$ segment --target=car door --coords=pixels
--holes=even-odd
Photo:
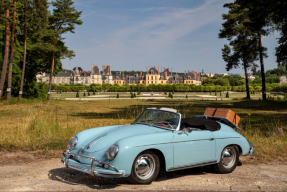
[[[174,167],[180,167],[198,164],[206,163],[210,162],[215,161],[215,148],[216,146],[214,136],[211,131],[207,130],[194,130],[190,133],[189,133],[185,131],[175,131],[174,134],[173,142],[174,148]]]

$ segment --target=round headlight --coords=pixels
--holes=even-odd
[[[113,144],[115,145],[110,146],[106,153],[106,156],[109,161],[111,161],[117,156],[118,150],[119,150],[117,145]]]
[[[69,149],[67,150],[71,150],[69,151],[73,150],[76,145],[78,141],[77,137],[75,136],[73,137],[69,140],[67,148]]]

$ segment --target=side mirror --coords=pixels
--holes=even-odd
[[[189,133],[193,132],[192,131],[192,129],[190,128],[185,128],[185,131]]]

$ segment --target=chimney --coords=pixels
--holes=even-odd
[[[107,65],[108,70],[110,73],[110,67],[111,66]]]
[[[91,71],[87,71],[87,73],[91,73]]]
[[[164,66],[164,70],[165,72],[165,68]]]
[[[96,66],[93,64],[91,64],[91,71],[93,71],[93,68]]]
[[[67,73],[66,69],[65,72],[66,73]]]
[[[171,77],[172,75],[172,67],[171,69]]]
[[[176,73],[175,77],[178,77],[178,74]]]
[[[154,68],[156,69],[156,65]]]
[[[86,71],[84,71],[84,76],[86,76]]]
[[[167,81],[167,71],[165,71],[165,78]]]
[[[142,79],[142,72],[140,72],[140,79]]]
[[[149,70],[151,67],[152,66],[149,66]]]
[[[138,77],[138,74],[136,74],[136,77]]]
[[[148,65],[146,68],[146,74],[148,74]]]
[[[185,75],[184,75],[186,78],[186,69],[185,71]]]
[[[159,65],[158,68],[158,75],[160,73],[159,69]]]
[[[102,68],[104,69],[102,70],[104,73],[105,68],[104,64]]]
[[[121,71],[118,73],[121,74]]]
[[[161,74],[162,72],[162,67],[161,69]]]

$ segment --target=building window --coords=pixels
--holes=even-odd
[[[161,81],[161,84],[163,84],[163,81]]]
[[[153,76],[151,76],[151,80],[153,80]]]
[[[155,80],[157,80],[157,76],[155,76]]]
[[[157,84],[157,81],[155,81],[155,84]]]
[[[151,74],[155,73],[153,71],[153,70],[151,70]]]
[[[183,83],[183,80],[180,82]]]
[[[190,82],[193,83],[193,81]]]
[[[174,80],[172,80],[173,85],[174,84]]]
[[[189,75],[188,77],[189,81],[191,78]]]
[[[149,81],[149,77],[148,75],[148,79]]]
[[[133,81],[133,85],[135,82],[136,81]]]
[[[94,76],[92,76],[92,79],[94,79]]]
[[[153,84],[153,81],[151,81],[151,84]]]
[[[86,77],[85,82],[85,84],[88,84],[88,79]]]
[[[179,81],[176,82],[179,83]]]

